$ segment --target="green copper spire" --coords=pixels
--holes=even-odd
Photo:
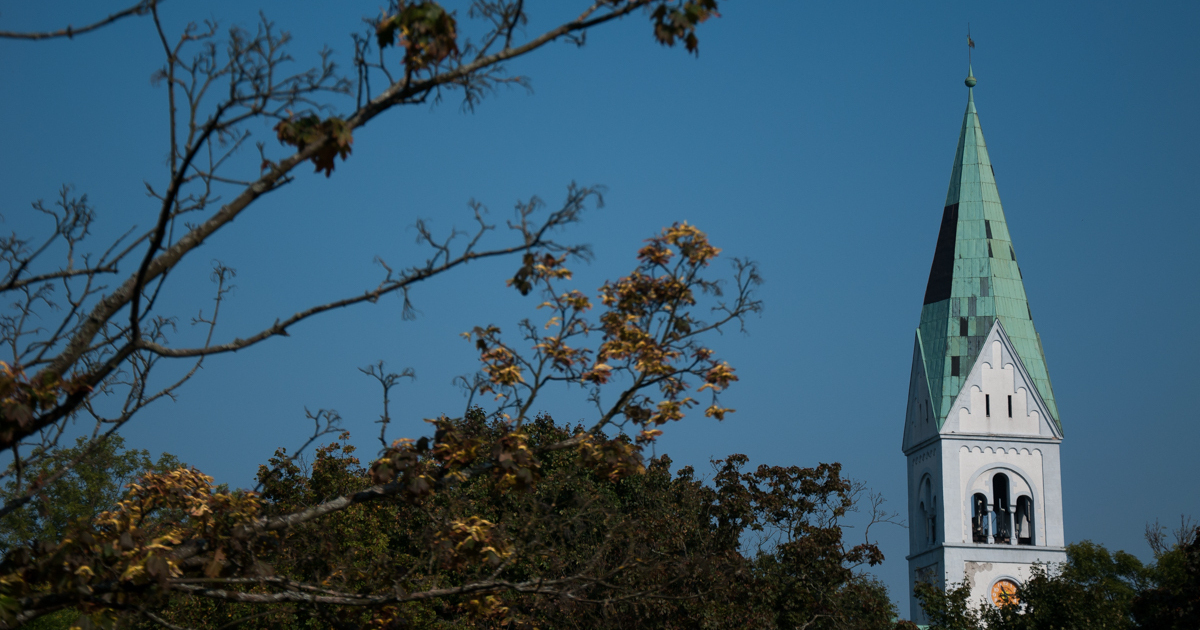
[[[956,153],[950,183],[923,306],[919,331],[932,403],[940,428],[970,371],[995,320],[999,319],[1060,431],[1061,425],[1040,340],[1034,327],[1014,249],[1004,215],[973,98],[974,76],[968,73],[968,101]]]

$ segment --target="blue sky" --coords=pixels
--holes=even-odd
[[[757,463],[809,465],[836,460],[903,510],[905,465],[900,444],[912,346],[966,97],[966,23],[975,38],[976,101],[1063,419],[1062,466],[1067,540],[1090,539],[1148,557],[1142,534],[1146,522],[1200,514],[1197,406],[1200,287],[1195,271],[1200,210],[1196,197],[1200,4],[1191,3],[884,3],[724,2],[721,19],[703,25],[699,58],[655,44],[642,15],[593,32],[584,48],[558,44],[511,64],[534,88],[500,92],[468,114],[454,100],[389,113],[356,134],[353,156],[329,178],[308,174],[260,203],[179,270],[164,307],[185,319],[210,304],[209,263],[218,259],[239,272],[217,337],[246,335],[293,311],[378,282],[375,255],[401,266],[422,260],[411,225],[422,217],[441,230],[469,223],[468,199],[478,199],[503,218],[515,201],[537,194],[553,205],[571,181],[608,186],[607,204],[562,238],[592,244],[597,258],[576,276],[583,290],[628,271],[640,241],[674,220],[700,225],[728,255],[755,258],[763,267],[765,312],[715,344],[743,378],[724,400],[739,411],[722,424],[697,416],[669,429],[658,450],[703,470],[709,459],[741,451]],[[468,268],[413,292],[419,319],[402,322],[398,299],[332,314],[248,351],[211,360],[177,399],[146,412],[126,432],[132,446],[173,453],[225,482],[244,486],[275,449],[302,441],[304,408],[337,408],[358,443],[370,451],[379,411],[377,389],[355,369],[378,360],[417,369],[418,381],[399,387],[397,434],[423,433],[422,419],[462,408],[452,377],[475,369],[473,353],[457,334],[479,323],[511,327],[535,305],[501,286],[512,266]],[[97,242],[154,218],[142,182],[163,182],[166,131],[165,92],[148,81],[162,56],[150,22],[130,20],[68,42],[0,42],[0,115],[8,122],[0,162],[0,210],[8,230],[36,226],[29,204],[69,182],[98,206]],[[295,36],[296,63],[311,63],[322,44],[347,63],[350,36],[376,3],[164,3],[169,29],[193,18],[249,24],[257,7]],[[106,14],[122,3],[0,3],[0,29],[55,28]],[[895,528],[878,532],[888,559],[878,570],[906,614],[906,533]],[[561,2],[531,4],[530,34],[570,15]],[[548,398],[546,410],[570,422],[588,413],[581,397]]]

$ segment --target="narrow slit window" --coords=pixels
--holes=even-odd
[[[990,417],[990,395],[985,394],[985,416]]]
[[[968,319],[965,317],[960,317],[959,322],[960,336],[968,336],[969,330]]]
[[[993,257],[993,254],[991,242],[989,240],[988,245],[988,257],[991,258]]]
[[[1007,395],[1008,417],[1013,418],[1012,403],[1012,395]]]
[[[956,356],[951,357],[951,376],[960,376],[960,357]]]
[[[1015,252],[1010,244],[1010,256],[1011,260],[1016,261]]]
[[[992,231],[989,220],[985,220],[985,224],[986,238],[991,239],[993,238]]]

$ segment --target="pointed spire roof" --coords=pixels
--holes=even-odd
[[[932,403],[940,428],[974,363],[995,320],[1000,320],[1056,425],[1062,429],[1040,339],[1034,327],[1026,295],[973,98],[976,79],[971,72],[967,78],[968,100],[954,161],[950,183],[924,301],[919,332]]]

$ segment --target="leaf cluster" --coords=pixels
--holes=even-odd
[[[698,54],[698,39],[695,32],[697,26],[711,17],[719,17],[717,0],[684,0],[674,4],[662,3],[652,11],[652,19],[654,23],[654,33],[657,40],[665,46],[674,46],[677,40],[683,41],[689,53]]]
[[[745,317],[762,309],[753,291],[761,282],[755,264],[734,258],[732,282],[714,277],[709,268],[720,252],[701,230],[684,222],[663,228],[638,251],[636,266],[629,275],[605,283],[598,289],[597,306],[587,294],[575,289],[566,290],[559,285],[572,278],[565,256],[544,251],[526,253],[521,267],[508,283],[525,295],[539,288],[543,301],[538,307],[550,312],[541,327],[526,320],[520,323],[523,340],[532,347],[532,354],[506,339],[495,325],[480,326],[462,335],[478,349],[483,370],[468,387],[472,394],[493,394],[498,404],[495,413],[520,425],[543,387],[556,381],[585,387],[601,418],[586,431],[594,440],[609,425],[634,434],[636,444],[648,444],[663,432],[660,427],[682,419],[698,402],[689,391],[710,396],[704,415],[721,420],[735,410],[721,406],[718,395],[738,379],[732,366],[716,357],[702,339],[706,335],[743,322]],[[626,459],[614,451],[603,457]],[[709,319],[701,315],[705,309],[715,316]]]
[[[55,407],[60,396],[83,388],[79,384],[63,381],[58,374],[51,371],[43,371],[30,378],[20,366],[12,366],[0,360],[0,438],[9,439],[15,431],[30,427],[37,413]]]
[[[74,523],[59,542],[44,540],[10,550],[0,565],[0,623],[14,625],[23,609],[32,605],[58,608],[72,604],[93,623],[102,626],[112,625],[122,611],[134,605],[143,607],[162,602],[174,579],[183,576],[187,560],[174,552],[184,540],[214,541],[214,551],[203,567],[204,575],[216,575],[228,564],[247,574],[270,573],[270,568],[256,559],[254,545],[234,532],[257,515],[262,504],[255,493],[227,492],[213,487],[212,479],[190,468],[178,468],[161,473],[148,472],[131,485],[122,500],[90,521]]]
[[[405,50],[403,62],[408,75],[430,67],[459,54],[457,39],[457,24],[454,16],[437,3],[426,0],[408,3],[401,0],[393,13],[379,20],[376,25],[376,37],[380,50],[396,44]]]
[[[94,443],[83,437],[77,439],[74,446],[58,449],[48,456],[40,459],[37,465],[25,471],[22,479],[10,479],[3,485],[2,496],[7,500],[25,495],[25,486],[34,485],[40,488],[33,508],[16,511],[0,520],[0,553],[38,541],[56,541],[61,539],[72,526],[116,505],[128,483],[146,472],[164,472],[182,467],[179,461],[171,454],[163,454],[155,461],[146,450],[128,450],[124,448],[124,439],[118,435],[113,435]]]
[[[300,117],[290,117],[279,122],[274,128],[281,144],[295,146],[299,151],[303,151],[311,145],[319,146],[310,159],[316,167],[315,172],[323,172],[330,178],[334,169],[335,158],[340,156],[344,162],[351,153],[353,140],[351,129],[344,120],[333,116],[322,121],[316,114]]]

